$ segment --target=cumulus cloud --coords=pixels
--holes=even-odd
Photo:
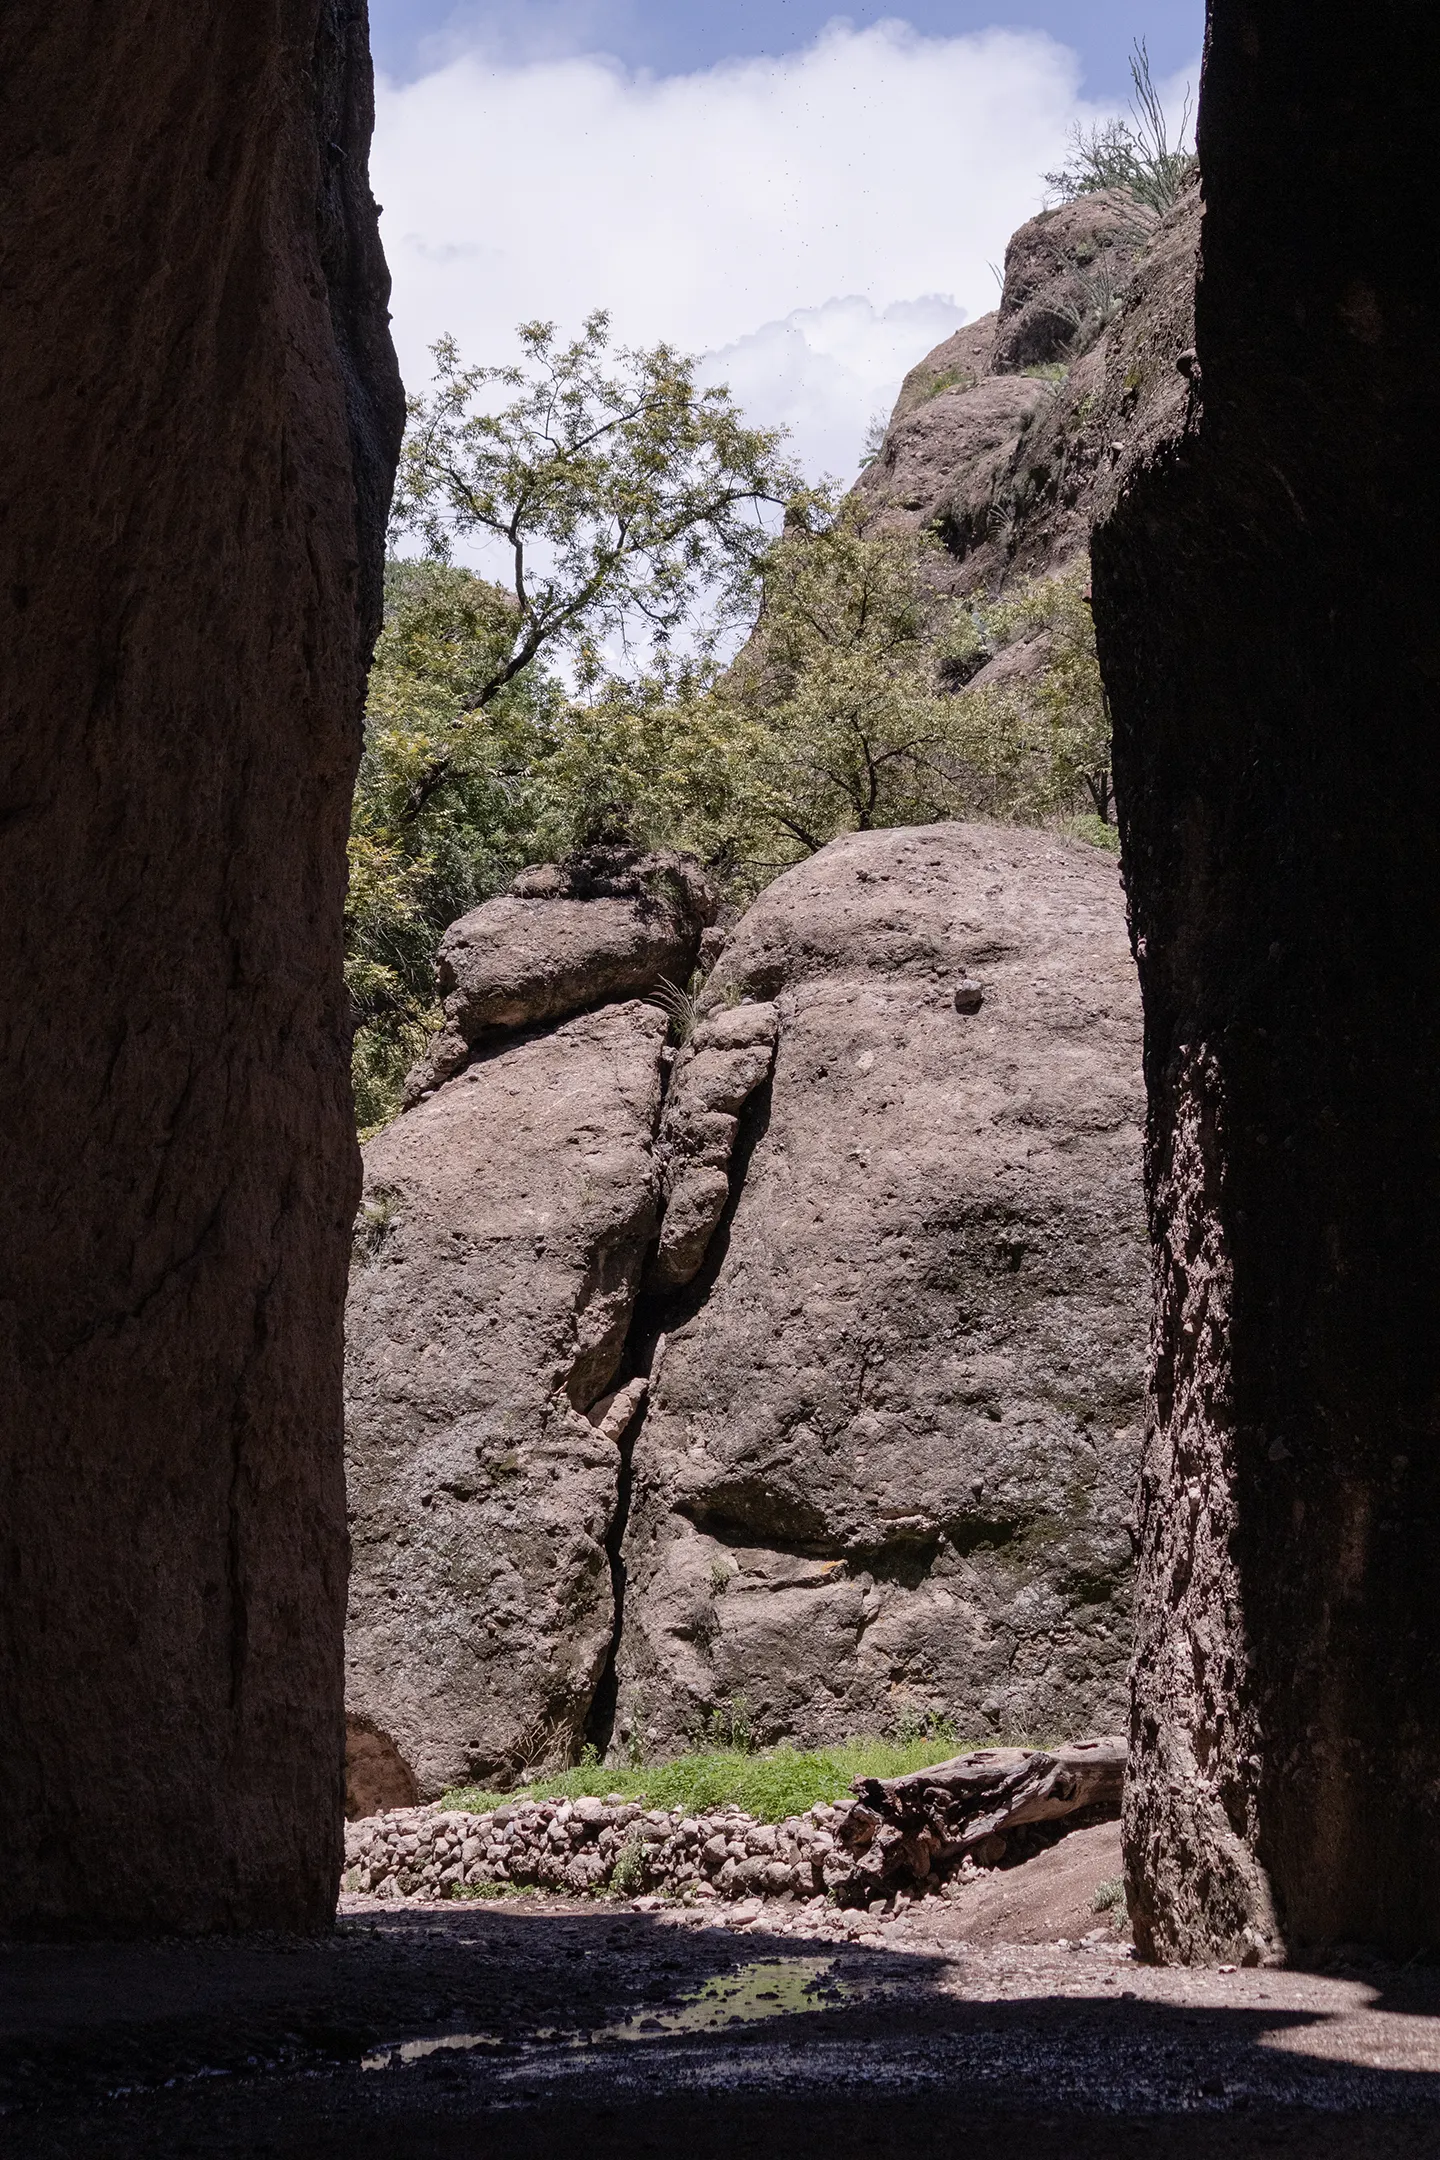
[[[1009,31],[930,39],[892,21],[859,32],[838,22],[800,54],[728,62],[700,73],[664,78],[629,73],[601,56],[519,60],[470,49],[406,86],[379,83],[374,173],[393,276],[396,337],[407,382],[420,387],[429,376],[428,344],[451,330],[470,360],[509,357],[515,323],[541,316],[573,329],[590,308],[608,307],[625,342],[671,341],[711,357],[706,374],[728,378],[754,420],[787,423],[808,469],[853,473],[868,417],[891,400],[905,369],[957,325],[994,305],[993,271],[1010,231],[1041,204],[1040,173],[1060,162],[1069,126],[1094,114],[1079,101],[1077,57],[1044,34]]]

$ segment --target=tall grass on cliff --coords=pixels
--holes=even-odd
[[[1179,122],[1173,131],[1162,100],[1154,84],[1145,41],[1138,40],[1129,59],[1132,88],[1129,120],[1116,118],[1088,129],[1078,126],[1071,133],[1069,158],[1059,171],[1044,175],[1047,188],[1060,202],[1103,190],[1118,190],[1160,215],[1172,207],[1196,162],[1190,143],[1192,108],[1188,89]]]

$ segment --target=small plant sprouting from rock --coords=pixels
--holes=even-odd
[[[697,1736],[701,1747],[745,1755],[754,1752],[755,1742],[752,1721],[747,1699],[742,1693],[721,1700],[702,1716],[698,1723]]]
[[[914,1748],[924,1741],[943,1745],[958,1744],[954,1722],[948,1715],[928,1707],[907,1704],[900,1712],[894,1723],[894,1743],[901,1749]]]
[[[705,978],[697,969],[684,989],[667,981],[660,982],[649,995],[649,1001],[666,1013],[670,1021],[670,1040],[677,1047],[684,1047],[692,1041],[700,1017],[699,1004]]]
[[[645,1847],[643,1839],[632,1834],[622,1849],[614,1865],[610,1879],[610,1888],[621,1896],[631,1896],[643,1889],[645,1874]]]
[[[397,1195],[379,1188],[362,1205],[353,1231],[353,1249],[357,1264],[367,1267],[375,1263],[388,1237],[400,1221],[400,1207]]]
[[[863,470],[876,461],[883,448],[888,425],[885,414],[877,413],[870,418],[865,431],[859,463]]]
[[[1115,1878],[1102,1881],[1097,1887],[1092,1898],[1092,1910],[1098,1914],[1115,1911],[1125,1907],[1125,1889],[1123,1880]]]

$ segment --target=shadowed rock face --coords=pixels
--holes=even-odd
[[[1127,1844],[1133,1909],[1148,1947],[1181,1960],[1363,1938],[1403,1951],[1440,1940],[1440,1329],[1440,1157],[1434,1145],[1440,1014],[1437,540],[1431,476],[1440,464],[1440,412],[1432,378],[1438,314],[1428,173],[1440,26],[1431,8],[1396,6],[1354,29],[1291,1],[1214,0],[1200,120],[1205,212],[1190,394],[1167,438],[1141,448],[1094,543],[1096,624],[1116,721],[1115,770],[1146,1016],[1150,1203],[1160,1286],[1142,1497],[1142,1571]]]
[[[317,1927],[329,1920],[340,1859],[343,1528],[340,1317],[358,1170],[350,1108],[341,935],[345,832],[401,406],[385,318],[387,284],[366,177],[371,85],[364,6],[288,0],[257,10],[205,1],[97,11],[66,0],[12,0],[0,25],[0,131],[6,164],[0,333],[0,650],[4,650],[0,961],[6,999],[0,1106],[6,1153],[0,1188],[0,1724],[4,1737],[0,1928],[40,1930]]]

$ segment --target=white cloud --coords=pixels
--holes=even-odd
[[[887,416],[900,380],[913,362],[959,327],[967,315],[948,295],[932,295],[879,308],[863,295],[828,300],[819,308],[799,309],[707,355],[706,379],[727,382],[744,410],[789,427],[812,478],[824,472],[845,480],[853,475],[866,422],[877,412]]]
[[[904,371],[960,322],[994,305],[993,262],[1013,228],[1041,205],[1040,173],[1060,162],[1069,125],[1093,114],[1078,101],[1076,56],[1041,33],[998,31],[941,40],[891,22],[858,32],[836,23],[808,50],[785,58],[734,61],[683,77],[634,76],[601,57],[509,63],[472,50],[404,88],[380,83],[374,172],[395,286],[395,330],[406,380],[418,388],[429,378],[428,344],[452,330],[469,360],[508,358],[515,323],[542,315],[572,329],[590,308],[608,306],[623,341],[670,341],[717,357],[706,373],[726,375],[755,421],[787,421],[808,469],[853,472],[867,418],[892,399]]]

